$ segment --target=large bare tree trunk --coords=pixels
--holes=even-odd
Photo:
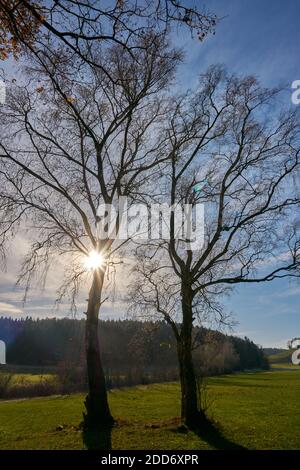
[[[111,415],[108,403],[105,378],[101,360],[98,332],[98,319],[101,302],[101,297],[104,275],[104,271],[100,269],[95,269],[93,275],[93,282],[89,293],[87,314],[85,336],[86,360],[87,364],[88,384],[89,390],[85,401],[86,413],[84,413],[84,427],[91,429],[97,429],[113,425],[113,419]]]
[[[184,288],[182,294],[182,305],[183,319],[182,328],[178,345],[178,355],[180,372],[181,392],[181,417],[187,426],[194,427],[200,424],[200,421],[203,417],[198,408],[198,401],[197,380],[194,368],[192,353],[192,328],[193,324],[192,301],[192,291],[188,288]]]

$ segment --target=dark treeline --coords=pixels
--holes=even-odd
[[[163,322],[151,323],[128,320],[100,321],[100,340],[108,385],[115,386],[134,383],[143,383],[149,381],[174,380],[178,378],[176,347],[172,332],[167,324]],[[48,367],[55,366],[62,375],[71,376],[77,373],[81,377],[86,376],[82,372],[85,367],[84,352],[84,320],[66,319],[46,319],[34,320],[30,318],[22,319],[0,318],[0,338],[7,343],[7,364],[14,365]],[[242,339],[202,328],[194,328],[194,352],[195,362],[199,375],[211,375],[247,369],[266,369],[268,364],[262,350],[247,338]]]

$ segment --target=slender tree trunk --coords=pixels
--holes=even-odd
[[[181,392],[181,416],[186,425],[190,427],[193,427],[200,424],[201,414],[198,408],[198,403],[197,380],[194,368],[192,353],[192,330],[193,324],[192,301],[192,291],[188,288],[184,287],[182,294],[182,311],[183,317],[182,328],[178,345],[178,355],[180,372]]]
[[[108,403],[105,378],[101,360],[98,332],[98,319],[101,301],[101,296],[104,277],[104,271],[100,269],[94,270],[92,286],[89,293],[85,335],[85,341],[88,383],[88,394],[85,401],[86,413],[84,413],[84,427],[90,429],[97,429],[113,425],[113,419],[111,415]]]
[[[185,418],[184,414],[185,407],[184,403],[185,391],[185,384],[184,375],[183,371],[184,371],[183,361],[182,342],[180,339],[177,344],[177,350],[179,365],[180,387],[181,385],[181,418],[184,422]]]

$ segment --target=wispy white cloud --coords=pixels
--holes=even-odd
[[[17,315],[21,315],[25,312],[19,308],[12,304],[4,302],[0,302],[0,315],[7,315],[12,316]]]
[[[287,289],[281,289],[283,290],[275,294],[276,297],[279,297],[286,298],[295,296],[300,295],[300,286],[294,286]]]

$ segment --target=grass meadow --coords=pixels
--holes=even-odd
[[[300,370],[275,369],[268,372],[244,373],[209,378],[207,386],[208,412],[216,426],[214,430],[198,435],[181,426],[178,418],[179,412],[179,385],[175,383],[161,384],[114,390],[108,394],[113,414],[118,420],[109,436],[97,436],[99,447],[110,445],[112,449],[160,449],[164,450],[213,449],[300,449],[300,410],[299,406],[300,386]],[[94,447],[90,440],[83,436],[79,424],[81,420],[83,408],[83,394],[3,401],[0,401],[0,449],[81,449]]]

